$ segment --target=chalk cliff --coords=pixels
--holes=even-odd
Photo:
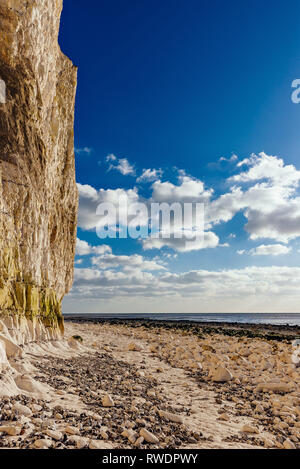
[[[27,336],[34,337],[39,334],[50,338],[64,329],[61,311],[61,300],[71,287],[73,279],[73,266],[75,246],[78,197],[75,180],[73,121],[77,74],[76,68],[60,50],[58,38],[62,0],[0,0],[0,77],[6,88],[6,102],[0,105],[0,332],[3,327],[8,331],[26,329]]]

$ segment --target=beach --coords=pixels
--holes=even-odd
[[[300,369],[295,362],[297,351],[292,344],[294,339],[300,336],[300,327],[224,324],[197,324],[172,322],[68,319],[65,323],[64,339],[41,342],[31,342],[22,346],[22,356],[10,358],[8,367],[2,375],[2,397],[0,403],[0,448],[113,449],[148,448],[189,449],[218,449],[225,448],[246,449],[271,448],[300,449]]]

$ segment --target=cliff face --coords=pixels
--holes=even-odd
[[[70,60],[60,52],[58,37],[62,0],[0,0],[0,79],[6,83],[6,104],[0,104],[0,311],[1,319],[7,318],[6,324],[19,323],[26,317],[32,323],[42,323],[52,330],[64,328],[61,313],[61,300],[72,284],[76,231],[76,219],[78,198],[75,180],[73,122],[77,71]]]

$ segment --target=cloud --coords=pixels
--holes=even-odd
[[[178,265],[175,272],[169,271],[168,264],[176,262],[170,256],[195,250],[224,246],[215,232],[219,224],[226,224],[239,214],[244,216],[237,219],[252,240],[263,240],[253,249],[240,249],[237,254],[253,256],[253,260],[259,256],[272,256],[275,262],[279,256],[291,252],[289,241],[300,237],[300,198],[299,194],[300,172],[292,165],[287,165],[281,158],[260,153],[235,164],[235,175],[227,179],[220,195],[215,195],[214,187],[208,187],[200,180],[187,175],[184,170],[178,170],[178,183],[155,179],[151,186],[152,193],[147,199],[143,198],[136,187],[131,189],[97,190],[89,185],[78,184],[80,198],[78,224],[83,229],[94,230],[102,218],[95,212],[100,203],[112,203],[123,217],[126,212],[125,206],[118,207],[119,200],[123,199],[128,204],[145,203],[147,208],[152,203],[203,203],[205,207],[205,225],[204,244],[200,238],[195,245],[185,243],[186,239],[178,239],[173,236],[181,230],[178,223],[171,223],[170,238],[148,238],[139,240],[144,249],[166,249],[154,258],[137,255],[116,255],[102,245],[94,247],[83,241],[78,240],[77,253],[82,256],[91,256],[83,262],[90,261],[90,267],[82,269],[79,263],[75,270],[75,282],[70,298],[74,305],[82,300],[82,308],[94,301],[96,312],[98,303],[103,300],[103,310],[107,310],[105,305],[114,304],[117,311],[122,300],[132,310],[140,305],[146,311],[150,302],[157,305],[157,310],[180,311],[189,307],[195,311],[276,311],[297,310],[300,298],[300,268],[275,266],[269,267],[247,267],[240,269],[206,270],[202,269],[179,272]],[[119,159],[111,154],[108,163],[119,166]],[[231,230],[225,232],[225,237],[232,238],[240,234]],[[140,217],[141,225],[148,226],[148,214]],[[167,231],[167,223],[159,228],[163,233]],[[150,175],[154,170],[145,170]],[[193,226],[193,230],[197,231],[198,226]]]
[[[144,169],[142,175],[137,178],[137,182],[151,182],[161,178],[161,177],[163,173],[162,169]]]
[[[249,254],[253,256],[275,256],[287,254],[291,251],[291,247],[286,246],[281,244],[275,244],[267,245],[263,244],[261,245],[256,247],[247,251],[248,250],[241,250],[236,252],[239,254]]]
[[[71,293],[71,297],[80,299],[93,298],[97,300],[104,299],[110,300],[126,298],[136,299],[140,297],[146,298],[159,298],[161,304],[168,299],[173,302],[190,299],[197,300],[197,305],[204,303],[208,305],[221,304],[225,310],[227,304],[243,305],[243,310],[251,310],[252,304],[268,304],[270,309],[274,308],[274,301],[282,301],[286,303],[292,295],[295,300],[299,301],[300,267],[257,267],[253,266],[242,269],[226,269],[218,271],[200,270],[195,270],[179,273],[173,273],[165,271],[158,272],[155,276],[153,273],[140,271],[124,272],[113,270],[99,270],[94,268],[84,269],[75,268],[75,280],[74,287]]]
[[[103,254],[109,252],[110,254],[111,250],[110,246],[106,245],[93,246],[91,245],[87,242],[78,238],[77,237],[76,248],[76,255],[81,256],[83,256],[93,254]]]
[[[77,185],[79,192],[78,226],[85,230],[95,230],[98,225],[101,225],[101,221],[105,218],[97,214],[97,207],[101,204],[109,204],[115,208],[117,216],[123,217],[126,215],[128,206],[139,202],[139,197],[136,189],[131,189],[127,190],[123,189],[107,190],[101,189],[98,191],[91,186],[87,185],[82,185],[78,183]],[[107,217],[106,222],[113,225],[116,222],[111,212],[111,218]],[[148,219],[143,222],[147,223]]]
[[[93,150],[93,149],[88,147],[78,148],[75,147],[75,153],[80,155],[81,154],[85,154],[89,155]]]
[[[248,219],[248,223],[245,225],[245,229],[250,233],[250,238],[254,240],[264,238],[274,239],[280,242],[287,243],[291,240],[298,238],[300,235],[300,197],[283,201],[271,210],[269,212],[263,208],[259,210],[249,210],[245,213]]]
[[[218,223],[230,221],[238,212],[242,212],[247,220],[245,228],[252,240],[267,238],[286,243],[300,236],[300,198],[296,195],[300,179],[300,173],[293,165],[285,165],[282,159],[273,156],[269,156],[264,153],[253,155],[248,159],[242,161],[238,166],[248,166],[250,169],[232,177],[226,181],[230,184],[235,184],[229,191],[206,206],[206,216],[207,226],[210,227]],[[236,184],[244,184],[251,185],[246,190]]]
[[[205,182],[187,175],[184,170],[178,170],[178,184],[167,181],[155,180],[151,186],[152,194],[147,200],[141,197],[137,188],[127,190],[121,189],[96,191],[92,186],[78,184],[80,196],[79,213],[79,226],[84,229],[95,229],[101,218],[96,215],[97,206],[103,202],[113,203],[121,217],[125,214],[126,210],[117,208],[120,197],[126,197],[128,205],[139,203],[144,203],[149,210],[150,203],[179,203],[185,211],[184,203],[202,203],[205,207],[205,228],[207,241],[204,245],[208,247],[216,247],[218,238],[213,229],[219,224],[229,222],[237,213],[242,213],[245,218],[244,228],[252,240],[263,239],[269,239],[282,243],[286,243],[300,236],[300,198],[297,192],[300,179],[300,173],[293,165],[285,165],[283,160],[277,157],[260,153],[242,161],[237,165],[239,169],[247,167],[247,169],[227,179],[228,191],[214,198],[214,188],[205,187]],[[184,240],[177,240],[175,235],[183,228],[175,223],[171,227],[171,240],[157,240],[147,239],[144,243],[144,247],[148,249],[153,247],[160,248],[167,246],[180,251],[186,250],[183,245]],[[148,214],[142,213],[139,219],[135,221],[136,225],[147,226],[150,213],[148,209]],[[109,162],[118,164],[119,161],[115,155],[108,155]],[[191,218],[190,223],[196,231],[203,228],[196,225],[195,220]],[[161,225],[160,232],[164,233],[169,227]],[[193,249],[201,249],[201,244],[198,240]],[[156,170],[145,170],[150,172]]]
[[[115,255],[111,253],[105,253],[103,254],[91,257],[91,268],[75,268],[74,279],[74,290],[82,294],[86,295],[89,288],[97,289],[97,287],[107,288],[110,291],[115,288],[116,290],[120,288],[138,289],[157,281],[156,278],[151,272],[159,272],[167,270],[162,260],[158,258],[148,259],[138,254],[130,255]],[[109,296],[109,292],[103,291],[105,297]],[[81,289],[85,287],[85,292]]]
[[[268,155],[262,152],[258,155],[252,154],[250,158],[244,160],[237,164],[238,167],[247,166],[251,169],[241,173],[230,178],[229,180],[233,182],[249,182],[263,180],[268,180],[277,185],[290,187],[294,187],[298,185],[300,180],[300,172],[292,165],[285,165],[283,159],[274,156]]]
[[[83,185],[79,183],[77,185],[79,193],[79,198],[78,221],[78,226],[83,229],[89,230],[95,228],[97,222],[96,217],[96,209],[98,205],[99,198],[98,193],[96,189],[89,185]]]
[[[200,222],[195,211],[188,213],[187,208],[183,213],[183,217],[175,218],[162,217],[159,224],[159,212],[155,216],[151,210],[151,202],[161,203],[160,197],[163,201],[168,200],[169,194],[167,198],[157,189],[155,202],[152,198],[146,200],[141,198],[136,189],[124,190],[125,189],[105,190],[96,191],[92,186],[78,184],[80,197],[78,219],[78,224],[80,228],[88,230],[95,229],[108,224],[116,235],[117,229],[115,215],[119,218],[125,218],[129,212],[128,218],[131,228],[140,226],[145,228],[148,234],[148,227],[149,219],[153,220],[154,226],[158,224],[159,239],[149,237],[143,241],[143,249],[160,249],[164,247],[169,247],[180,252],[216,247],[220,239],[214,233],[208,232],[204,234],[204,241],[200,240],[203,233],[202,217]],[[186,182],[184,179],[181,186],[168,185],[167,189],[177,193],[177,189],[184,191],[186,201],[191,200],[191,191],[189,187],[185,187]],[[97,208],[101,204],[108,204],[116,209],[108,215],[103,217],[96,214]],[[197,193],[199,196],[198,200],[206,199],[208,195],[204,193],[204,189],[198,186]],[[130,211],[134,207],[143,202],[143,208],[138,215]],[[187,235],[194,235],[194,243],[189,236]],[[183,205],[179,204],[180,210],[185,208]],[[166,194],[165,187],[162,191]]]
[[[204,232],[203,238],[199,232],[198,236],[200,237],[195,237],[195,240],[191,240],[186,237],[177,238],[173,237],[167,238],[166,237],[156,238],[150,237],[142,241],[143,247],[145,250],[156,249],[162,249],[163,247],[167,247],[179,252],[187,252],[204,249],[217,247],[219,244],[219,238],[215,233],[211,232]]]
[[[232,171],[234,166],[236,166],[236,165],[238,161],[238,156],[235,154],[233,154],[228,158],[222,156],[217,160],[219,161],[209,162],[207,165],[208,168],[212,170],[225,172],[226,171]]]
[[[117,157],[113,154],[109,154],[108,156],[107,154],[106,161],[107,162],[113,162],[117,161]]]
[[[230,158],[222,157],[219,158],[219,162],[223,162],[232,163],[236,162],[238,160],[238,156],[235,154],[233,154]]]
[[[143,256],[135,254],[130,256],[124,255],[120,255],[106,254],[101,256],[95,257],[92,258],[92,264],[102,269],[108,269],[121,268],[125,271],[152,271],[163,270],[166,268],[155,260],[146,260]]]
[[[119,172],[123,175],[126,176],[128,175],[135,176],[136,172],[134,166],[130,164],[128,160],[125,158],[118,158],[113,154],[111,154],[106,157],[106,162],[111,164],[109,164],[109,166],[108,171],[115,170]]]
[[[237,155],[233,154],[230,158],[226,158],[223,156],[220,157],[222,158],[219,158],[219,163],[225,163],[230,164],[235,163],[239,159]]]
[[[175,202],[186,203],[190,202],[195,203],[208,202],[211,197],[213,193],[213,189],[206,190],[203,182],[197,179],[192,178],[188,176],[182,175],[180,178],[180,185],[175,185],[170,182],[155,181],[152,186],[152,200],[156,202],[160,202],[173,203]]]

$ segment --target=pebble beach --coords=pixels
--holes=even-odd
[[[134,321],[79,321],[74,319],[66,321],[64,339],[42,343],[30,343],[23,346],[21,356],[10,359],[8,367],[1,372],[0,429],[0,448],[41,449],[128,449],[134,448],[203,449],[265,449],[300,449],[300,369],[294,340],[300,336],[300,327],[270,327],[242,325],[188,324]]]

